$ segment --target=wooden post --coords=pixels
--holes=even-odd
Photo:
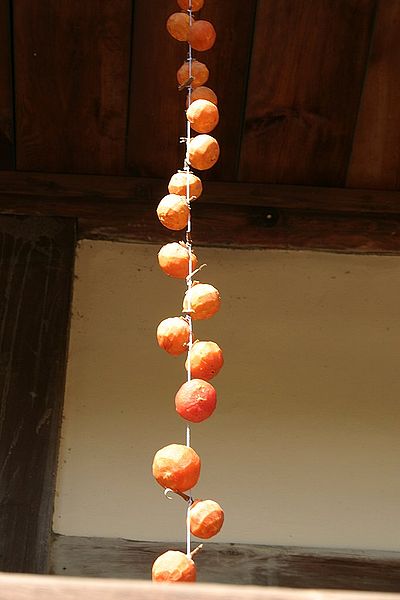
[[[0,216],[0,571],[47,573],[48,551],[52,516],[59,434],[63,401],[67,340],[73,275],[75,240],[75,223],[72,219]]]

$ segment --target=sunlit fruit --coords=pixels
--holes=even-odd
[[[184,171],[179,171],[171,177],[168,187],[170,194],[176,194],[182,196],[186,196],[187,192],[187,183],[189,180],[189,196],[191,199],[199,197],[202,193],[202,183],[199,177],[190,172],[188,173]]]
[[[183,384],[178,391],[175,397],[175,405],[177,413],[186,420],[192,422],[200,422],[210,417],[215,410],[217,398],[215,388],[207,381],[196,378]]]
[[[159,347],[168,353],[175,356],[181,354],[187,350],[187,344],[189,343],[190,333],[190,326],[184,317],[171,317],[161,321],[157,329],[157,340]]]
[[[201,134],[191,139],[188,145],[188,154],[189,164],[194,168],[200,170],[205,170],[211,168],[218,160],[220,152],[219,145],[216,139],[209,135],[205,134]]]
[[[190,19],[188,14],[183,12],[178,12],[171,15],[168,19],[166,25],[168,31],[173,38],[179,41],[187,41],[190,27]]]
[[[189,275],[190,257],[191,255],[192,271],[196,269],[198,264],[198,259],[194,253],[189,254],[189,250],[183,242],[172,242],[163,246],[158,253],[158,260],[160,268],[169,276],[180,279],[184,279]]]
[[[189,513],[191,533],[195,536],[203,539],[207,539],[213,537],[221,530],[224,520],[224,512],[219,504],[212,500],[195,500],[191,506]]]
[[[197,484],[200,474],[201,461],[196,452],[190,447],[183,445],[175,444],[171,444],[159,450],[155,455],[153,462],[152,469],[153,475],[158,483],[165,488],[169,488],[175,491],[184,492],[191,489]]]
[[[218,374],[224,363],[223,354],[221,348],[215,342],[209,341],[196,341],[193,345],[190,354],[190,364],[192,377],[208,381]],[[186,370],[188,370],[189,362],[189,358],[187,358],[185,365]]]
[[[190,44],[191,44],[192,48],[198,51],[206,51],[212,48],[215,42],[216,38],[216,34],[215,30],[213,26],[209,21],[203,20],[199,20],[193,23],[190,27],[189,32],[187,39]]]
[[[183,311],[189,313],[194,320],[201,320],[210,318],[219,310],[221,302],[220,294],[216,288],[209,284],[204,284],[196,282],[185,294],[183,302]]]
[[[153,564],[152,569],[152,582],[196,582],[196,567],[194,561],[183,553],[179,551],[175,551],[169,550],[158,557]]]
[[[204,4],[204,0],[192,0],[191,3],[191,10],[195,12],[196,11],[200,10],[203,6]],[[183,9],[185,10],[189,10],[190,5],[189,0],[177,0],[178,5]]]
[[[192,60],[192,74],[193,80],[191,84],[193,88],[203,85],[209,78],[209,70],[205,64],[196,60]],[[189,77],[189,63],[185,62],[180,68],[177,72],[177,78],[179,85],[184,85],[188,81]]]
[[[188,121],[191,123],[191,127],[198,133],[207,133],[212,131],[217,126],[219,119],[219,114],[217,106],[208,100],[200,99],[192,102],[186,113]]]
[[[218,105],[218,100],[217,96],[214,91],[210,88],[205,86],[200,86],[193,90],[192,89],[191,98],[191,102],[201,99],[207,100],[211,102],[216,105]],[[188,108],[188,99],[185,106]]]
[[[157,208],[157,214],[160,221],[166,228],[173,230],[181,230],[187,226],[189,215],[189,207],[185,197],[174,194],[167,194],[160,202]]]

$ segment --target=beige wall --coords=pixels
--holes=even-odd
[[[214,381],[220,399],[217,411],[209,421],[193,426],[193,446],[201,456],[204,468],[195,495],[218,499],[226,510],[226,526],[216,541],[370,549],[399,550],[400,511],[400,381],[399,372],[400,320],[400,258],[339,255],[324,253],[198,249],[199,259],[210,266],[200,275],[220,289],[223,299],[223,311],[212,319],[195,325],[198,338],[216,340],[225,350],[226,367]],[[164,500],[161,488],[152,480],[150,469],[154,451],[171,442],[184,443],[185,424],[175,413],[172,398],[184,379],[183,358],[172,358],[157,348],[154,332],[159,320],[179,313],[184,284],[168,278],[158,270],[155,246],[83,241],[78,251],[68,374],[54,525],[56,532],[77,535],[116,536],[140,540],[184,540],[184,502]]]

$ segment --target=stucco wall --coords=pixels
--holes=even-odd
[[[199,259],[209,265],[200,276],[218,287],[223,298],[222,311],[211,320],[195,324],[197,337],[216,340],[224,349],[226,366],[213,382],[220,398],[217,411],[209,421],[194,426],[192,442],[204,462],[196,496],[218,499],[226,511],[226,527],[215,541],[370,549],[399,550],[400,458],[400,257],[351,256],[324,253],[198,249]],[[185,443],[185,424],[174,412],[173,397],[185,377],[182,358],[172,358],[158,349],[154,329],[162,318],[179,314],[184,283],[167,278],[157,267],[155,246],[84,241],[78,249],[72,325],[54,529],[62,534],[109,536],[143,540],[175,541],[184,537],[184,503],[178,499],[168,502],[151,476],[150,467],[155,450],[171,442]]]

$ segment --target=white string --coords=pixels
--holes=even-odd
[[[188,299],[187,312],[187,318],[189,325],[189,337],[187,357],[187,381],[190,382],[192,377],[191,370],[191,353],[193,342],[193,326],[191,314],[191,306],[190,291],[192,287],[193,265],[193,260],[191,236],[192,227],[190,197],[190,175],[189,152],[189,144],[191,136],[191,128],[189,120],[186,118],[186,152],[184,164],[184,169],[187,175],[186,184],[186,199],[189,209],[189,215],[186,233],[186,243],[189,255],[189,264],[187,281],[187,295]],[[190,489],[189,494],[190,498],[188,502],[186,518],[186,552],[188,559],[191,555],[190,509],[192,498]],[[192,87],[191,81],[192,75],[192,48],[190,42],[188,42],[188,75],[189,79],[188,94],[188,107],[191,103]],[[186,424],[186,446],[191,447],[191,432],[190,425]],[[192,0],[189,0],[188,7],[189,21],[189,25],[192,26],[193,15],[192,14]]]

